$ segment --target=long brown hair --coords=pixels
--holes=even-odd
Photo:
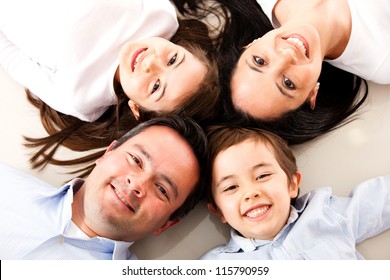
[[[48,163],[63,166],[72,166],[81,164],[85,166],[69,173],[78,173],[79,178],[88,175],[94,166],[93,162],[104,154],[105,148],[113,141],[119,138],[138,123],[152,118],[169,114],[175,114],[184,115],[192,118],[200,123],[204,123],[213,118],[219,98],[220,91],[218,73],[218,69],[215,58],[213,42],[209,35],[207,25],[197,20],[191,19],[187,20],[179,20],[179,29],[170,41],[182,46],[194,54],[206,67],[207,71],[205,77],[193,95],[172,112],[158,112],[150,111],[140,108],[140,120],[136,120],[128,105],[128,98],[120,87],[116,91],[117,103],[110,106],[100,118],[92,122],[83,121],[73,116],[63,114],[53,109],[36,97],[26,88],[27,98],[39,111],[42,124],[49,136],[40,138],[24,137],[26,141],[25,146],[30,148],[37,149],[31,157],[30,161],[32,168],[44,168]],[[77,152],[86,151],[92,151],[86,155],[67,160],[55,158],[55,154],[61,146]]]

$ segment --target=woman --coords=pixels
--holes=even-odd
[[[357,11],[364,10],[362,16],[367,22],[364,28],[384,30],[389,20],[389,3],[375,4],[376,8],[363,1],[352,1],[351,10],[347,1],[323,0],[308,1],[300,0],[258,0],[230,1],[218,0],[218,2],[231,12],[222,34],[220,72],[225,110],[224,120],[239,120],[241,124],[257,126],[271,130],[284,137],[292,144],[302,143],[335,128],[349,120],[365,100],[367,93],[367,86],[363,95],[358,95],[361,84],[366,82],[360,78],[388,84],[390,78],[388,74],[390,67],[389,52],[386,48],[390,39],[388,32],[364,32],[370,39],[363,37],[359,25],[363,19],[357,18]],[[376,40],[380,52],[375,52],[375,61],[369,57],[370,44],[375,44],[370,40]],[[359,44],[365,47],[356,48]]]
[[[174,113],[183,113],[201,121],[211,117],[218,98],[219,91],[216,67],[212,57],[212,43],[205,26],[194,20],[181,21],[179,29],[175,9],[169,1],[149,1],[145,0],[127,1],[88,0],[80,1],[21,1],[7,3],[0,11],[0,60],[3,66],[10,74],[36,96],[30,95],[30,100],[40,108],[42,121],[50,136],[43,139],[28,139],[32,146],[43,147],[32,160],[36,167],[51,161],[59,164],[52,157],[58,145],[62,144],[69,148],[79,151],[106,147],[109,143],[138,122],[159,115]],[[53,151],[47,151],[53,145]],[[43,155],[42,161],[37,159]]]

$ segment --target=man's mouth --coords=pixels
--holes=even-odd
[[[127,206],[127,208],[133,212],[134,212],[134,210],[130,205],[123,197],[119,191],[115,188],[114,187],[114,191],[119,199]]]

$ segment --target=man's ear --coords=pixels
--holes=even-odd
[[[98,164],[102,158],[104,158],[107,154],[113,150],[113,148],[115,145],[117,141],[115,139],[108,147],[105,151],[105,153],[99,158],[95,161],[95,164]]]
[[[311,92],[308,97],[307,101],[309,102],[310,106],[310,107],[313,111],[315,108],[317,95],[319,90],[320,84],[319,82],[318,82],[315,87]]]
[[[298,192],[300,185],[302,174],[300,171],[298,171],[293,175],[292,180],[292,182],[290,184],[290,189],[289,187],[290,193],[290,198],[296,198],[298,196]]]
[[[207,207],[208,207],[209,212],[218,217],[219,217],[222,223],[227,223],[226,219],[224,217],[220,211],[220,210],[215,208],[213,204],[209,203],[208,203]]]
[[[163,226],[153,232],[153,233],[155,236],[159,236],[162,232],[175,225],[181,221],[182,220],[178,218],[174,220],[170,220],[166,222]]]
[[[131,100],[130,101],[129,99],[128,104],[136,120],[139,121],[140,117],[139,108],[140,107]]]

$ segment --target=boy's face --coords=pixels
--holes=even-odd
[[[213,164],[212,183],[212,191],[215,202],[219,209],[219,215],[223,223],[227,223],[243,235],[244,237],[265,240],[269,240],[273,239],[286,223],[290,212],[290,199],[297,196],[300,178],[299,172],[293,176],[293,182],[288,183],[288,179],[285,173],[281,168],[274,156],[273,152],[261,141],[246,140],[238,144],[230,147],[226,150],[218,154]]]

